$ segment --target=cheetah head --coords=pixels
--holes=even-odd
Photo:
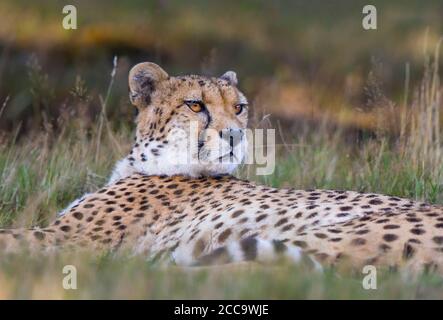
[[[184,76],[170,76],[159,66],[153,63],[147,62],[134,65],[129,74],[130,101],[138,108],[136,141],[128,157],[119,162],[110,182],[134,172],[139,172],[151,175],[186,175],[195,177],[205,175],[230,174],[246,157],[247,144],[245,130],[248,118],[248,105],[247,100],[237,87],[237,78],[235,72],[229,71],[217,78],[194,75]]]

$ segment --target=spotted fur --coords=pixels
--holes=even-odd
[[[188,265],[206,261],[208,256],[214,255],[214,251],[244,239],[257,238],[293,246],[312,256],[317,261],[332,265],[347,256],[355,265],[378,264],[393,266],[410,265],[417,269],[432,266],[440,270],[443,247],[443,211],[441,207],[394,197],[348,191],[278,189],[262,186],[227,175],[223,176],[194,178],[182,176],[152,176],[134,174],[85,197],[46,228],[31,230],[1,230],[0,247],[7,251],[22,245],[46,248],[65,246],[112,250],[129,248],[136,253],[152,257],[171,252],[176,256],[186,256],[177,263]],[[251,260],[246,256],[237,260]]]
[[[130,155],[118,166],[109,184],[96,192],[84,196],[65,209],[59,217],[45,229],[0,229],[0,248],[8,253],[22,247],[48,250],[60,247],[68,247],[116,251],[124,248],[154,259],[166,255],[178,264],[195,265],[251,260],[273,260],[280,252],[298,262],[301,257],[307,257],[315,264],[333,265],[345,259],[357,268],[367,264],[388,266],[393,268],[406,267],[412,270],[435,270],[443,275],[443,207],[391,196],[353,191],[277,189],[238,179],[223,171],[216,175],[217,164],[209,165],[210,170],[205,172],[204,166],[176,168],[170,172],[156,162],[143,161],[143,154],[148,155],[153,141],[161,136],[170,129],[165,122],[172,126],[186,123],[192,117],[201,117],[184,107],[177,107],[188,96],[187,87],[192,92],[198,92],[212,119],[211,124],[219,130],[237,125],[239,130],[246,127],[246,115],[233,115],[233,107],[241,98],[232,74],[219,79],[211,79],[195,76],[173,78],[150,64],[132,72],[131,99],[140,109],[136,142]],[[233,100],[229,100],[221,87],[233,93]],[[156,103],[165,106],[162,117]],[[161,148],[155,148],[162,159]],[[190,171],[173,173],[177,169]],[[163,89],[166,93],[156,92]]]

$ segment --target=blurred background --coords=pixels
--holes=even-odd
[[[44,210],[54,212],[83,192],[94,190],[105,181],[115,161],[125,155],[131,144],[134,126],[135,108],[129,104],[127,77],[129,69],[138,62],[154,61],[174,76],[192,73],[217,76],[234,69],[239,76],[240,86],[251,102],[250,127],[277,128],[277,169],[272,176],[257,178],[269,184],[308,187],[335,187],[376,191],[436,201],[443,198],[440,115],[441,104],[440,67],[440,38],[443,34],[443,2],[412,0],[372,1],[377,10],[377,30],[364,30],[362,25],[364,1],[347,0],[319,1],[260,0],[194,1],[164,0],[99,1],[1,0],[0,5],[0,176],[2,180],[0,210],[8,223],[25,209],[30,209],[29,221],[40,221]],[[77,30],[64,30],[62,8],[69,3],[77,8]],[[253,165],[238,172],[253,179]]]
[[[278,187],[342,189],[382,193],[443,204],[443,132],[441,124],[442,101],[440,40],[443,33],[443,0],[322,0],[230,0],[220,1],[138,0],[124,1],[0,0],[0,228],[46,226],[60,211],[75,199],[104,185],[116,161],[127,154],[133,140],[135,108],[129,104],[127,78],[130,67],[141,61],[155,61],[172,75],[195,74],[218,76],[229,70],[237,71],[241,88],[251,101],[250,127],[275,128],[277,137],[277,164],[271,176],[255,176],[254,165],[240,167],[235,175]],[[338,299],[397,298],[442,298],[442,277],[428,277],[409,282],[400,274],[387,273],[381,279],[377,290],[363,290],[359,276],[336,277],[333,272],[314,273],[292,266],[280,269],[266,267],[222,272],[218,269],[195,271],[157,268],[146,263],[143,257],[116,257],[94,253],[85,257],[5,257],[0,254],[0,298],[245,298],[249,299],[328,298]],[[67,291],[61,287],[61,269],[66,263],[79,266],[79,290]],[[368,4],[376,5],[378,30],[362,29],[362,7]],[[78,30],[62,29],[63,7],[69,3],[77,8]]]
[[[74,116],[93,120],[101,111],[100,95],[105,96],[109,85],[114,56],[118,57],[117,73],[107,104],[107,116],[115,126],[122,122],[132,123],[133,110],[127,99],[127,72],[133,64],[143,61],[153,61],[161,65],[171,74],[200,73],[213,76],[230,69],[237,71],[242,89],[246,92],[259,116],[271,114],[274,119],[280,119],[283,126],[298,127],[307,121],[317,122],[327,114],[329,125],[350,129],[352,133],[372,132],[376,127],[376,109],[389,100],[397,105],[404,102],[407,71],[411,86],[422,77],[425,52],[432,51],[442,32],[443,2],[412,0],[370,1],[377,7],[379,29],[366,31],[362,27],[362,8],[368,1],[343,0],[323,1],[256,0],[196,1],[161,0],[101,1],[2,0],[0,4],[0,105],[7,102],[0,120],[0,131],[10,132],[20,126],[19,135],[44,126],[57,129],[65,118]],[[62,26],[62,9],[68,3],[77,7],[78,30],[64,30]],[[385,125],[386,130],[397,130],[398,121],[394,120]]]

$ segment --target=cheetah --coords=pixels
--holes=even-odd
[[[297,261],[307,256],[314,265],[335,265],[345,258],[355,268],[368,264],[408,269],[418,271],[432,269],[443,275],[443,207],[386,195],[334,190],[300,190],[288,188],[277,189],[236,178],[231,174],[245,155],[247,139],[243,132],[247,126],[248,104],[246,97],[238,88],[236,73],[230,71],[217,78],[193,75],[185,76],[170,76],[157,64],[146,62],[134,66],[129,73],[130,100],[139,111],[134,145],[128,156],[118,162],[106,186],[75,201],[60,214],[49,226],[42,228],[0,230],[0,249],[4,252],[13,252],[24,247],[36,252],[66,247],[116,251],[126,249],[150,258],[169,256],[171,262],[182,265],[208,264],[255,260],[267,261],[283,253]],[[196,123],[196,139],[191,139],[190,122]],[[236,143],[224,135],[225,130],[237,136]],[[186,155],[188,161],[176,161]],[[210,130],[219,134],[206,134]]]

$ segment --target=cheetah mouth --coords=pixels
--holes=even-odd
[[[200,162],[216,164],[240,164],[242,159],[241,154],[236,153],[234,146],[231,145],[230,147],[222,151],[220,146],[216,146],[214,149],[212,146],[208,146],[205,141],[201,139],[197,141],[197,157]]]
[[[238,163],[238,158],[233,151],[229,151],[231,152],[227,153],[224,155],[217,158],[217,161],[221,163],[227,161],[225,160],[229,160],[229,161],[225,163]]]
[[[211,158],[211,154],[209,150],[206,150],[202,149],[200,153],[199,151],[198,157],[199,161],[203,161],[205,163],[230,164],[234,164],[239,163],[239,157],[232,150],[223,154],[220,156],[212,156]]]

